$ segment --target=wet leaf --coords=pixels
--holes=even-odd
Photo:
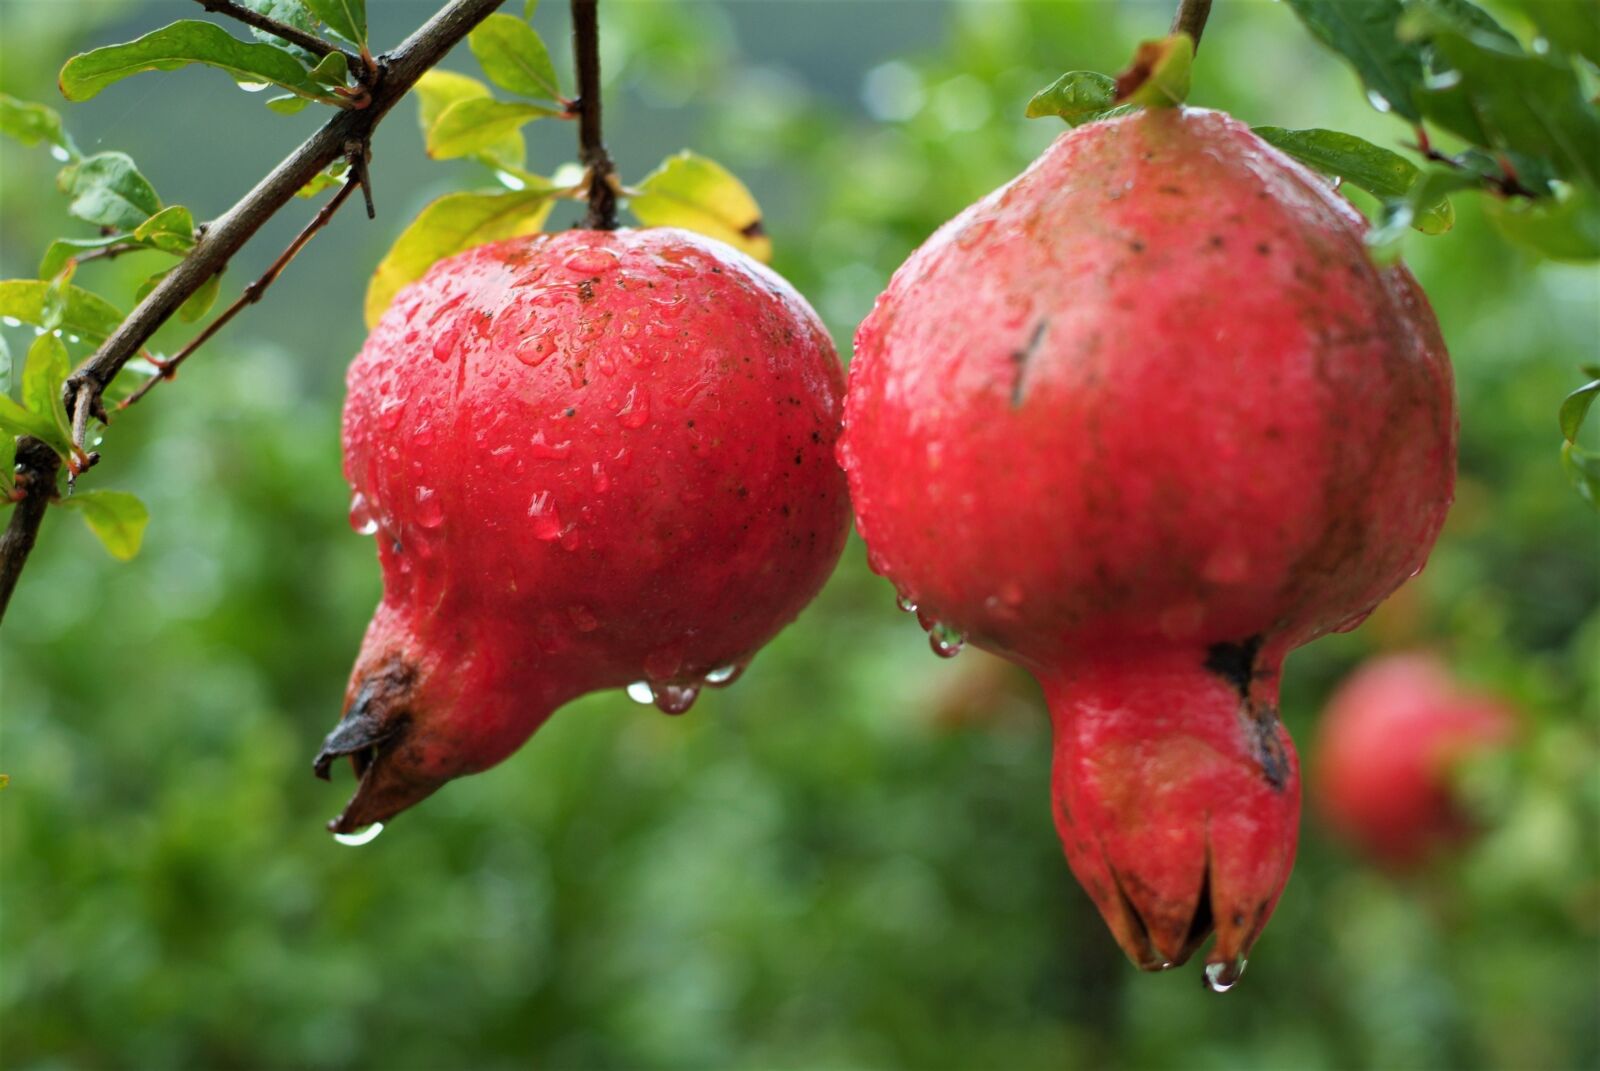
[[[313,35],[319,32],[320,26],[300,0],[239,0],[243,5],[280,23]],[[308,66],[317,63],[317,56],[312,52],[261,29],[251,27],[250,31],[257,40],[289,51]]]
[[[58,147],[74,158],[80,155],[70,136],[65,133],[59,113],[41,104],[24,101],[0,92],[0,132],[30,147],[45,142]]]
[[[286,94],[270,98],[265,102],[268,109],[280,114],[290,115],[300,112],[312,102],[308,98],[291,94]]]
[[[305,7],[332,32],[352,43],[364,46],[367,40],[367,20],[364,0],[301,0]]]
[[[47,333],[37,337],[29,349],[21,377],[21,402],[29,411],[49,421],[56,429],[63,445],[70,440],[70,423],[60,391],[72,368],[65,345],[53,334]]]
[[[1372,257],[1381,263],[1391,262],[1400,256],[1402,240],[1409,228],[1415,228],[1430,233],[1428,221],[1421,218],[1430,206],[1436,206],[1451,193],[1480,186],[1482,177],[1470,171],[1443,167],[1429,167],[1421,170],[1418,178],[1402,197],[1384,200],[1385,215],[1382,224],[1368,232],[1365,239]],[[1442,221],[1447,224],[1453,222],[1453,213]]]
[[[492,98],[489,87],[477,79],[447,71],[434,69],[422,76],[415,88],[420,104],[420,123],[425,142],[430,132],[446,109],[459,101]],[[512,130],[479,151],[475,156],[492,166],[522,168],[526,158],[525,143],[520,130]]]
[[[1051,84],[1034,95],[1027,106],[1026,118],[1057,116],[1074,127],[1103,117],[1117,107],[1115,99],[1116,81],[1103,73],[1088,71],[1074,71],[1064,74]]]
[[[670,157],[639,184],[638,193],[629,200],[629,209],[644,225],[680,227],[716,238],[763,262],[771,261],[772,243],[764,230],[760,208],[746,187],[731,173],[710,159],[686,151]]]
[[[1376,106],[1415,122],[1422,118],[1413,100],[1414,91],[1423,82],[1424,71],[1421,47],[1416,43],[1399,39],[1398,25],[1405,12],[1399,0],[1287,0],[1289,5],[1314,36],[1345,58],[1360,76]]]
[[[1119,75],[1115,84],[1116,103],[1151,107],[1173,107],[1182,104],[1190,91],[1194,46],[1193,39],[1185,32],[1140,43],[1131,66]]]
[[[557,101],[561,99],[558,79],[549,53],[541,37],[525,21],[504,13],[496,13],[489,16],[469,34],[468,44],[490,81],[504,89],[521,95]]]
[[[127,43],[108,46],[74,56],[63,66],[58,79],[64,96],[76,102],[92,98],[107,86],[125,77],[150,70],[171,70],[197,63],[219,68],[241,83],[274,83],[300,95],[322,98],[322,90],[309,76],[305,68],[291,53],[273,45],[240,41],[215,24],[196,20],[181,20]]]
[[[66,306],[61,328],[90,342],[102,342],[122,321],[124,315],[101,297],[76,286],[69,286],[65,288]],[[44,327],[44,307],[50,283],[42,280],[17,280],[0,281],[0,316],[10,316],[27,323]]]
[[[1590,505],[1600,509],[1600,452],[1589,451],[1572,442],[1564,442],[1561,453],[1563,465],[1575,489]]]
[[[68,260],[75,258],[87,252],[130,242],[128,234],[113,234],[89,239],[57,239],[50,244],[41,260],[38,274],[40,279],[49,280],[59,275],[65,267]]]
[[[316,175],[296,192],[296,197],[307,198],[313,197],[325,190],[342,185],[349,171],[349,161],[340,159]]]
[[[1527,14],[1538,28],[1540,35],[1556,48],[1569,54],[1579,55],[1600,66],[1600,5],[1590,0],[1510,0],[1511,5]]]
[[[322,85],[332,87],[345,86],[349,79],[348,62],[343,52],[333,52],[326,55],[311,68],[309,75],[312,80]]]
[[[456,101],[444,109],[427,132],[425,142],[428,154],[437,159],[448,159],[471,155],[487,154],[508,135],[517,133],[523,125],[540,118],[561,113],[546,107],[481,98]]]
[[[1292,130],[1266,126],[1253,128],[1256,135],[1317,171],[1343,180],[1383,200],[1405,197],[1421,175],[1420,169],[1404,157],[1351,134],[1325,129]],[[1447,198],[1441,197],[1431,204],[1414,209],[1410,226],[1425,233],[1436,234],[1449,230],[1454,220],[1454,213]]]
[[[375,325],[398,291],[407,284],[421,277],[436,261],[484,242],[538,232],[552,208],[553,200],[548,189],[530,189],[518,191],[468,192],[449,194],[430,203],[403,232],[380,263],[369,284],[364,308],[368,327]]]
[[[68,210],[70,214],[85,221],[122,230],[133,230],[162,209],[160,200],[152,186],[139,171],[130,157],[121,152],[103,152],[63,168],[58,175],[58,186],[72,198]]]
[[[1577,388],[1565,398],[1559,410],[1559,422],[1564,438],[1569,442],[1575,442],[1590,408],[1600,393],[1600,378]]]
[[[192,214],[186,206],[174,205],[160,210],[135,228],[132,238],[162,251],[180,255],[185,254],[193,247],[195,240],[195,226]]]
[[[145,504],[133,494],[108,490],[89,490],[57,500],[57,504],[80,514],[89,528],[113,557],[126,562],[138,553],[149,517]]]

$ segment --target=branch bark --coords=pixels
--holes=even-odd
[[[1214,0],[1181,0],[1170,28],[1171,33],[1185,32],[1191,37],[1197,50]]]
[[[350,144],[367,145],[375,127],[425,72],[434,66],[504,0],[452,0],[396,48],[378,59],[378,73],[368,108],[342,110],[278,165],[226,213],[211,223],[192,251],[140,302],[102,346],[67,379],[63,394],[77,424],[80,409],[104,420],[103,393],[114,377],[191,295],[226,266],[230,258],[318,172],[347,153]],[[0,543],[0,619],[34,542],[47,504],[54,496],[59,460],[44,445],[26,437],[19,444],[19,480],[23,475],[24,457],[35,458],[38,447],[51,455],[49,460],[27,461],[28,494],[17,504]]]
[[[350,70],[359,75],[365,68],[360,56],[340,48],[313,34],[308,33],[259,13],[233,0],[197,0],[205,10],[231,18],[280,38],[320,57],[337,52],[345,54]]]
[[[576,106],[579,122],[580,161],[587,170],[588,189],[587,194],[588,210],[584,226],[589,229],[609,231],[617,229],[617,194],[614,186],[615,166],[602,139],[602,108],[597,9],[598,0],[572,0],[573,43],[578,89]]]

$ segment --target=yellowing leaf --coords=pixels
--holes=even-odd
[[[149,517],[148,510],[142,501],[130,493],[104,490],[95,490],[78,493],[59,500],[59,505],[79,513],[87,525],[113,557],[126,561],[138,554]]]
[[[643,180],[628,206],[643,225],[679,227],[718,239],[764,263],[771,261],[772,244],[764,229],[760,209],[750,192],[734,175],[710,159],[686,151],[668,158],[660,167]]]
[[[456,103],[467,100],[492,99],[489,87],[479,80],[452,72],[435,69],[424,74],[414,87],[420,103],[420,124],[425,143],[430,139],[431,132],[445,111]],[[526,159],[525,142],[519,129],[513,129],[481,148],[474,155],[496,166],[521,169]]]

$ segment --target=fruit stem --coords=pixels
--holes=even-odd
[[[1180,0],[1179,4],[1170,28],[1171,33],[1188,33],[1197,50],[1214,0]]]
[[[602,140],[602,108],[597,10],[598,0],[572,0],[573,42],[578,91],[575,107],[579,121],[579,159],[586,169],[588,211],[584,225],[587,229],[608,231],[617,229],[617,194],[614,185],[616,168]]]

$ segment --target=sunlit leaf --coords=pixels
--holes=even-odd
[[[521,103],[504,102],[483,98],[458,101],[446,107],[428,131],[425,140],[428,155],[438,159],[447,159],[476,154],[486,154],[509,134],[517,132],[521,126],[540,118],[561,113],[546,107]]]
[[[131,158],[122,152],[103,152],[61,169],[57,180],[60,188],[72,198],[68,210],[71,215],[89,222],[122,230],[133,230],[163,208],[153,186],[139,171]]]
[[[38,274],[40,279],[49,280],[59,275],[68,261],[88,252],[131,242],[128,234],[112,234],[95,238],[81,239],[57,239],[51,242],[41,260]]]
[[[1375,106],[1416,122],[1422,117],[1413,101],[1414,90],[1423,82],[1424,71],[1421,47],[1416,43],[1399,39],[1398,26],[1405,12],[1399,0],[1286,0],[1312,34],[1347,60],[1363,81]]]
[[[1062,75],[1054,82],[1034,95],[1028,103],[1025,117],[1032,118],[1058,116],[1070,126],[1077,126],[1102,117],[1116,107],[1116,84],[1114,79],[1102,73],[1090,71],[1073,71]]]
[[[365,0],[300,0],[308,9],[334,33],[357,45],[365,45],[367,38],[367,23],[365,7]]]
[[[139,498],[130,493],[106,490],[81,491],[57,501],[59,505],[80,514],[87,525],[114,558],[126,561],[138,554],[149,518],[148,510]]]
[[[48,416],[35,413],[19,404],[7,395],[0,394],[0,433],[31,436],[45,442],[58,453],[64,455],[69,452],[68,442],[56,426],[54,421]]]
[[[401,287],[421,277],[435,261],[485,242],[532,233],[540,230],[553,205],[548,189],[530,189],[518,191],[470,192],[449,194],[430,203],[402,233],[379,264],[369,284],[365,304],[365,316],[369,327],[376,323]]]
[[[60,115],[52,109],[40,104],[24,101],[0,92],[0,133],[31,146],[44,142],[54,145],[73,158],[80,156],[78,150],[63,127]]]
[[[76,286],[68,286],[66,290],[66,307],[61,329],[91,342],[103,341],[122,321],[124,315],[101,297]],[[44,326],[44,306],[50,284],[44,280],[0,280],[0,316],[9,316],[21,321],[39,326]]]
[[[282,24],[312,35],[318,34],[320,26],[300,0],[239,0],[243,5]],[[309,66],[317,63],[317,56],[312,52],[261,29],[250,27],[251,33],[258,40],[287,50]]]
[[[518,94],[557,101],[561,99],[558,79],[548,51],[541,37],[524,21],[508,14],[498,13],[489,16],[469,34],[468,43],[488,78],[502,88]]]
[[[1172,107],[1182,104],[1189,93],[1194,52],[1194,41],[1187,33],[1178,33],[1159,39],[1141,42],[1130,67],[1119,75],[1115,83],[1116,103],[1151,107]]]
[[[639,184],[638,193],[630,198],[629,209],[644,225],[680,227],[716,238],[765,263],[771,259],[772,242],[765,232],[759,206],[744,185],[722,166],[707,158],[686,151],[670,157]]]
[[[1344,132],[1322,129],[1289,130],[1277,127],[1253,127],[1256,135],[1319,172],[1337,177],[1383,200],[1404,197],[1422,174],[1418,167],[1400,155]],[[1454,213],[1447,198],[1442,198],[1415,211],[1410,226],[1429,234],[1443,233],[1453,225]]]
[[[307,98],[293,94],[285,94],[269,98],[265,103],[267,108],[279,114],[291,115],[300,112],[310,105],[311,101]]]
[[[322,97],[322,89],[310,79],[305,67],[291,53],[270,44],[240,41],[215,24],[196,20],[181,20],[128,43],[107,46],[71,57],[59,73],[61,92],[71,101],[88,100],[115,81],[148,70],[173,70],[196,62],[223,70],[240,83],[274,83],[303,96]]]
[[[193,247],[195,239],[195,226],[192,214],[186,206],[172,205],[161,210],[136,227],[133,233],[134,239],[166,252],[177,254],[185,254]]]
[[[9,503],[10,494],[14,486],[14,476],[16,449],[16,438],[13,432],[0,430],[0,509]]]
[[[349,170],[349,160],[341,159],[316,175],[296,192],[296,197],[307,198],[313,197],[327,189],[343,185]]]
[[[416,84],[415,91],[420,103],[420,125],[425,141],[445,110],[459,101],[491,98],[490,88],[479,80],[452,72],[433,69],[423,75]],[[494,167],[522,168],[526,158],[525,142],[521,130],[512,130],[478,152],[477,156]]]

